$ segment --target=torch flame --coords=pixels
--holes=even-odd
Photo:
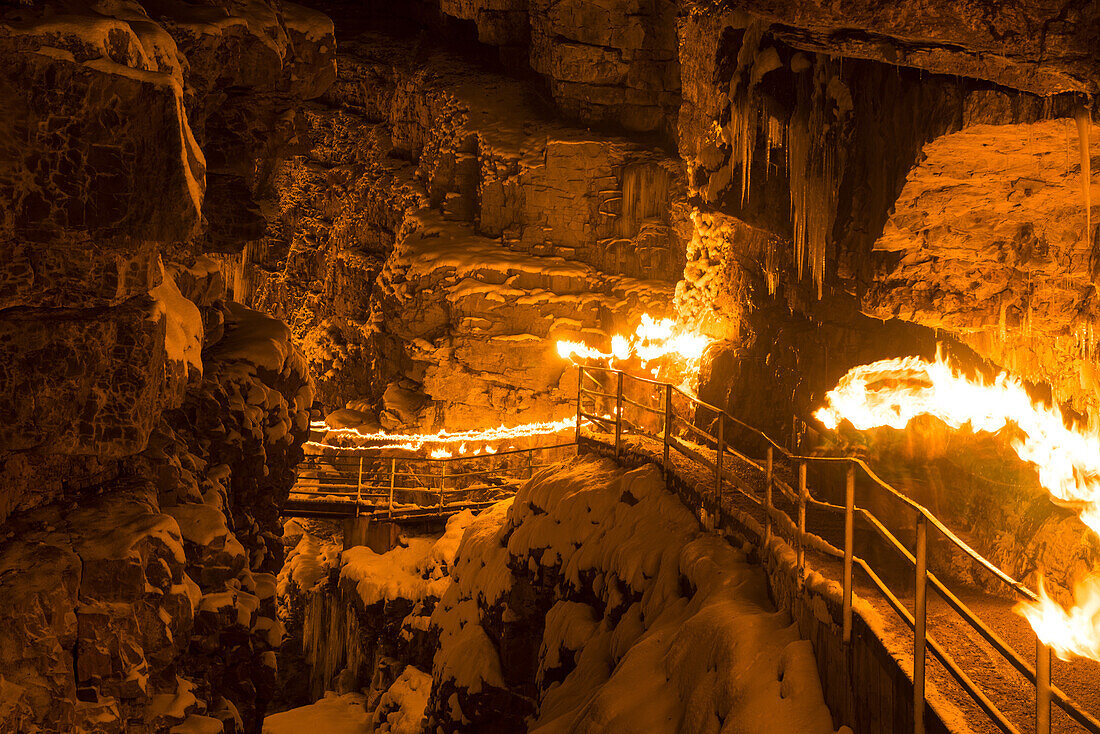
[[[1067,661],[1077,656],[1100,660],[1100,574],[1086,577],[1077,583],[1074,592],[1074,604],[1068,611],[1047,594],[1041,578],[1038,585],[1039,600],[1032,602],[1021,602],[1013,609],[1028,620],[1038,637],[1044,644],[1049,645],[1058,657]]]
[[[636,357],[641,362],[643,369],[648,369],[653,377],[659,377],[660,366],[649,368],[648,364],[664,357],[671,357],[685,376],[685,385],[689,385],[697,379],[699,362],[709,343],[708,338],[691,330],[669,318],[657,320],[648,314],[643,314],[634,333],[628,336],[619,334],[612,337],[610,352],[603,352],[582,342],[562,340],[557,342],[557,353],[564,359],[576,358],[603,361],[610,365],[616,362],[625,362]]]
[[[883,360],[851,369],[826,396],[827,405],[814,415],[831,430],[846,418],[858,430],[884,426],[902,429],[916,416],[927,415],[937,417],[955,429],[968,424],[975,432],[993,432],[1013,423],[1023,435],[1011,444],[1018,457],[1036,468],[1041,484],[1052,496],[1077,505],[1083,524],[1100,534],[1100,437],[1095,430],[1088,431],[1067,427],[1060,408],[1036,403],[1030,398],[1020,380],[1001,372],[991,381],[965,377],[938,355],[933,363],[914,357]],[[1100,575],[1090,575],[1077,584],[1074,607],[1067,611],[1051,598],[1039,583],[1039,601],[1019,603],[1015,610],[1029,620],[1042,642],[1051,645],[1060,657],[1079,655],[1100,660]]]
[[[384,431],[364,433],[354,428],[330,428],[326,425],[319,430],[326,430],[329,435],[342,436],[352,439],[357,445],[345,446],[318,441],[307,442],[304,446],[323,449],[358,450],[376,450],[380,448],[398,448],[417,452],[426,445],[457,444],[453,451],[440,447],[431,451],[432,458],[447,458],[475,453],[467,444],[482,444],[526,437],[553,435],[576,427],[575,418],[571,417],[557,421],[538,422],[487,429],[476,429],[453,432],[441,431],[435,434],[391,434]],[[497,449],[491,446],[479,445],[476,453],[496,453]]]

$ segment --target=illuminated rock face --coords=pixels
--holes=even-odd
[[[6,11],[0,23],[0,478],[0,672],[0,729],[85,727],[107,732],[240,718],[253,731],[276,683],[269,664],[278,640],[269,575],[280,567],[277,509],[290,484],[317,373],[324,403],[379,414],[381,425],[453,429],[563,416],[576,388],[550,342],[628,331],[642,312],[679,315],[718,342],[703,373],[702,394],[779,435],[853,364],[906,353],[930,354],[938,340],[1052,386],[1057,396],[1096,416],[1094,232],[1086,230],[1074,112],[1097,87],[1096,10],[1088,3],[908,2],[739,2],[736,11],[709,4],[427,0],[383,9],[414,19],[415,37],[359,33],[363,4],[331,9],[342,44],[325,14],[289,3],[262,0],[212,5],[37,3]],[[1042,519],[1027,545],[1067,531],[1064,523]],[[287,323],[226,304],[230,295]],[[1061,568],[1085,558],[1071,548]]]
[[[1092,275],[1093,246],[1087,230],[1077,127],[1071,118],[1014,126],[978,125],[938,138],[925,146],[921,163],[910,173],[875,249],[889,254],[863,301],[869,314],[900,318],[951,332],[1000,365],[1028,379],[1051,382],[1057,397],[1094,416],[1098,407],[1095,350],[1095,294]],[[1095,140],[1100,130],[1092,124],[1090,139]]]
[[[547,120],[531,102],[533,85],[483,70],[454,55],[435,50],[417,57],[415,45],[366,33],[340,47],[340,78],[319,104],[304,113],[314,145],[307,156],[287,161],[275,174],[277,221],[243,258],[229,257],[235,296],[286,319],[303,342],[326,405],[379,411],[384,425],[449,430],[562,417],[570,413],[576,377],[552,350],[556,338],[595,338],[633,326],[640,313],[667,314],[683,263],[683,240],[689,228],[680,164],[659,149]]]
[[[323,91],[335,77],[333,28],[325,16],[298,6],[260,2],[219,7],[160,7],[152,18],[139,3],[20,7],[0,20],[0,269],[0,519],[4,541],[0,550],[0,730],[9,731],[161,732],[176,726],[257,731],[275,682],[274,651],[281,637],[274,609],[274,574],[282,563],[277,507],[288,492],[307,427],[313,387],[304,361],[283,324],[226,303],[221,273],[202,252],[239,250],[256,226],[253,194],[271,160],[285,153],[294,131],[293,109]]]

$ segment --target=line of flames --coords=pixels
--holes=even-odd
[[[455,456],[473,456],[497,453],[499,449],[486,445],[474,445],[557,434],[576,427],[575,416],[560,420],[530,423],[486,429],[475,429],[451,432],[442,431],[432,434],[403,433],[393,434],[384,431],[364,432],[354,428],[331,428],[323,421],[311,422],[311,429],[326,432],[326,437],[333,435],[351,438],[356,442],[356,446],[344,446],[323,441],[309,441],[304,445],[311,448],[353,451],[375,451],[381,448],[419,451],[427,445],[440,445],[430,451],[431,458],[449,458]]]
[[[1042,486],[1057,499],[1074,504],[1084,525],[1100,535],[1100,434],[1067,426],[1060,408],[1033,402],[1020,380],[1002,372],[990,381],[966,377],[938,355],[934,362],[912,357],[883,360],[851,369],[826,396],[826,405],[814,414],[827,428],[834,429],[845,419],[860,431],[877,427],[905,428],[914,417],[926,415],[936,417],[955,429],[968,425],[974,432],[995,432],[1011,424],[1019,429],[1020,437],[1013,440],[1012,447],[1020,459],[1036,468]],[[1086,577],[1075,586],[1074,604],[1068,611],[1047,594],[1040,579],[1037,602],[1020,602],[1014,609],[1028,620],[1039,638],[1065,660],[1075,655],[1100,660],[1100,574]]]
[[[318,449],[336,449],[355,452],[388,449],[418,451],[427,446],[437,446],[429,451],[432,458],[445,458],[496,453],[499,449],[485,444],[533,437],[554,435],[575,427],[575,417],[560,420],[539,422],[485,429],[476,429],[452,432],[441,431],[434,434],[413,433],[393,434],[384,431],[364,432],[356,428],[332,427],[325,420],[311,422],[311,430],[326,433],[326,441],[308,441],[305,446]],[[580,358],[603,361],[609,365],[636,359],[656,378],[663,367],[674,369],[685,377],[685,383],[694,380],[698,372],[698,363],[708,343],[707,339],[678,325],[671,319],[657,320],[644,313],[635,332],[629,336],[615,335],[612,339],[612,351],[607,353],[583,343],[563,340],[556,343],[557,353],[564,359]],[[330,436],[352,439],[356,445],[350,446],[328,443]],[[665,357],[673,358],[656,365],[651,364]]]
[[[700,361],[709,343],[708,338],[669,318],[658,320],[647,314],[643,314],[637,327],[633,334],[612,336],[611,351],[607,353],[580,341],[559,340],[556,344],[558,355],[564,359],[600,360],[609,366],[637,359],[645,370],[654,378],[660,378],[662,370],[670,367],[683,377],[685,388],[694,389]]]

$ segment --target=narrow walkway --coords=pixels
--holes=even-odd
[[[929,586],[928,603],[928,630],[1022,734],[1035,731],[1035,687],[982,638]],[[1011,610],[1016,602],[954,580],[938,569],[941,581],[983,621],[1026,660],[1033,660],[1037,640],[1028,622]],[[1002,732],[929,651],[927,700],[946,724],[959,733],[991,734]],[[907,674],[912,672],[913,633],[857,565],[853,577],[853,592],[876,612],[880,619],[868,621]],[[1100,664],[1083,658],[1068,662],[1053,659],[1052,681],[1091,714],[1100,717]],[[844,548],[844,517],[810,507],[807,511],[807,529],[835,548]],[[670,454],[674,473],[686,484],[709,494],[715,485],[713,472],[674,450]],[[663,444],[648,437],[624,433],[622,438],[624,462],[648,461],[660,464],[663,459]],[[759,469],[734,456],[725,455],[726,466],[743,489],[763,498],[765,481]],[[727,485],[721,496],[724,516],[746,516],[763,528],[764,510]],[[876,569],[891,566],[884,544],[871,532],[857,528],[855,543],[857,557],[876,556]],[[816,571],[835,582],[842,578],[843,560],[811,548],[806,549],[807,572]],[[897,562],[898,573],[882,574],[883,581],[908,609],[913,609],[913,579],[903,563]],[[1081,732],[1085,730],[1056,705],[1052,706],[1052,732]],[[613,434],[588,434],[585,440],[601,444],[604,452],[613,453]],[[786,466],[776,465],[776,478],[796,487],[798,482]],[[791,517],[795,509],[776,492],[775,505]],[[713,462],[715,451],[692,443],[691,448]],[[899,539],[911,535],[909,528],[889,527]],[[775,527],[776,536],[789,541],[782,528]],[[752,538],[759,547],[761,537]]]

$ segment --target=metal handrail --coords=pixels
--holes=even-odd
[[[663,465],[667,473],[671,469],[670,448],[714,473],[714,502],[708,512],[704,493],[700,493],[699,509],[710,529],[721,512],[721,494],[724,481],[765,510],[765,541],[771,537],[773,513],[779,512],[794,524],[799,573],[805,574],[804,548],[810,536],[805,527],[806,505],[845,513],[845,533],[842,618],[844,642],[850,642],[852,625],[852,568],[858,564],[914,633],[914,732],[924,733],[925,651],[930,651],[1005,734],[1016,734],[1017,730],[927,631],[927,587],[929,582],[955,612],[1036,688],[1036,734],[1049,734],[1051,701],[1089,732],[1100,734],[1100,722],[1050,681],[1050,647],[1039,641],[1033,668],[927,569],[927,527],[934,527],[952,544],[1025,600],[1037,600],[1037,595],[989,561],[944,525],[931,511],[894,488],[857,457],[806,456],[792,452],[760,430],[672,384],[630,374],[609,367],[578,365],[577,431],[579,440],[582,417],[615,427],[615,457],[622,457],[625,405],[631,405],[661,415],[664,429],[661,437],[635,426],[625,426],[631,431],[664,441]],[[908,611],[865,560],[854,555],[854,521],[857,514],[915,570],[914,613]],[[868,480],[914,512],[917,531],[916,552],[910,552],[868,509],[856,507],[854,500],[855,474],[857,467]],[[848,464],[844,507],[813,498],[806,486],[806,466],[812,463]],[[764,502],[737,485],[721,465],[725,454],[735,456],[766,475]],[[763,466],[728,445],[723,434],[729,421],[765,441],[767,459]],[[687,399],[691,405],[714,412],[718,428],[718,437],[674,414],[673,393]],[[656,386],[665,392],[663,410],[656,410],[623,397],[623,380]],[[715,443],[714,462],[673,436],[673,423],[678,420],[696,434]],[[614,419],[600,419],[581,410],[581,397],[587,394],[617,400]],[[799,492],[775,476],[773,459],[776,451],[787,461],[798,465]],[[592,373],[603,373],[614,377],[617,388],[615,395],[583,388],[585,376],[600,385]],[[771,501],[773,486],[798,505],[797,525]]]
[[[321,473],[325,464],[332,470],[324,472],[324,476],[309,476],[300,478],[294,486],[303,488],[298,494],[317,494],[354,498],[356,518],[359,514],[364,499],[387,498],[388,516],[392,518],[394,513],[394,492],[412,490],[438,492],[438,504],[429,506],[442,510],[447,495],[464,495],[479,489],[488,490],[497,489],[496,485],[469,487],[454,486],[457,480],[495,473],[532,476],[534,472],[549,465],[535,462],[534,453],[577,446],[575,441],[470,455],[461,455],[448,457],[396,456],[391,453],[382,453],[387,447],[345,447],[337,450],[351,450],[356,455],[350,456],[311,454],[306,457],[307,470]],[[470,463],[484,462],[522,454],[527,456],[526,462],[514,467],[461,471]],[[423,485],[409,487],[397,486],[398,477],[426,481]],[[387,468],[380,471],[364,465],[370,462],[387,464]],[[398,462],[406,462],[406,471],[397,471]],[[454,469],[449,468],[457,461],[463,465]],[[332,479],[356,480],[342,483]],[[423,472],[414,471],[419,466],[425,467]],[[438,467],[438,471],[431,471],[431,467]]]

